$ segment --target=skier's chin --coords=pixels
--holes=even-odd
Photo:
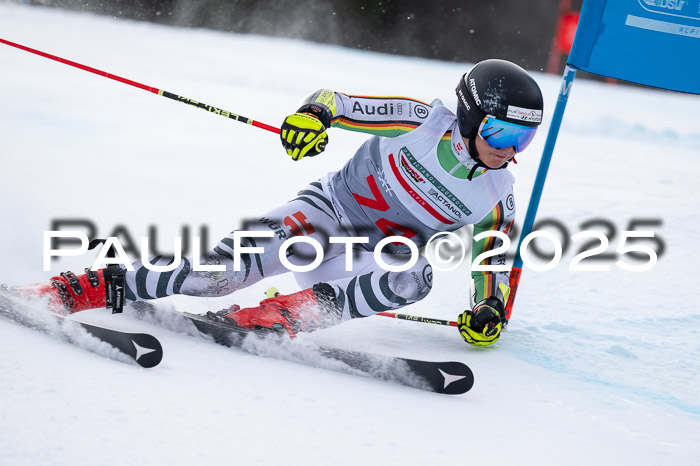
[[[482,157],[482,162],[487,168],[492,169],[499,169],[501,168],[508,162],[512,159],[497,157],[499,156],[494,156],[489,158],[491,160],[485,161]]]

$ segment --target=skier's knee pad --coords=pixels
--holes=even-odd
[[[426,297],[430,291],[432,287],[433,274],[431,266],[425,257],[420,256],[416,264],[408,270],[400,272],[391,272],[389,278],[389,286],[394,294],[406,300],[410,303],[418,301]]]

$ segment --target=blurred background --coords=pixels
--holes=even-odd
[[[493,0],[489,1],[455,0],[194,0],[24,0],[19,3],[93,12],[119,18],[138,20],[183,27],[208,28],[225,31],[294,38],[364,50],[460,62],[475,62],[488,58],[508,59],[530,70],[561,73],[575,31],[582,0]]]

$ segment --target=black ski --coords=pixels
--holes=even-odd
[[[163,356],[163,349],[158,339],[152,335],[143,333],[131,333],[101,326],[78,321],[62,316],[53,314],[47,315],[39,315],[39,310],[22,309],[23,303],[10,297],[0,294],[0,315],[25,326],[49,334],[54,334],[69,342],[74,343],[75,330],[86,332],[99,339],[113,346],[125,354],[133,358],[136,363],[145,368],[152,368],[159,364]]]
[[[445,394],[461,394],[467,392],[473,385],[474,380],[472,372],[469,367],[460,362],[433,362],[354,351],[331,348],[320,346],[317,351],[324,357],[339,361],[373,378],[388,381]],[[228,346],[241,347],[243,341],[251,332],[260,333],[208,319],[207,316],[183,313],[184,317],[191,321],[200,332],[213,337],[216,342]]]
[[[470,390],[474,382],[473,373],[467,365],[456,361],[440,362],[426,361],[332,348],[321,346],[315,346],[311,349],[328,360],[341,361],[346,368],[341,368],[334,365],[332,369],[355,373],[372,378],[396,383],[412,387],[444,394],[462,394]],[[272,340],[290,352],[282,358],[303,364],[313,364],[304,358],[293,355],[295,342],[275,333],[249,330],[212,320],[203,315],[179,313],[185,319],[193,324],[199,333],[210,336],[216,343],[231,347],[236,347],[252,353],[264,356],[279,357],[279,351],[272,354],[253,349],[243,344],[246,338],[253,335]],[[149,315],[156,324],[166,325],[174,331],[188,331],[180,326],[173,327],[173,321],[160,313],[164,312],[151,306],[139,306],[137,311],[143,316]]]
[[[134,359],[136,363],[145,368],[151,368],[156,366],[161,362],[163,355],[163,350],[159,341],[155,336],[144,333],[131,333],[92,324],[72,320],[70,321],[79,325],[89,333],[97,338],[110,344]]]

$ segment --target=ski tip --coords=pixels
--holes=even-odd
[[[470,368],[465,364],[457,362],[441,363],[437,369],[442,379],[442,384],[438,385],[439,393],[448,394],[462,394],[468,392],[474,386],[474,375]]]
[[[428,381],[433,392],[442,394],[457,395],[466,393],[473,387],[474,381],[474,375],[470,368],[465,364],[457,361],[437,362],[410,360],[409,363],[417,373],[422,374]]]
[[[161,362],[163,355],[163,349],[161,343],[155,336],[144,333],[131,333],[102,326],[83,322],[75,320],[71,320],[74,324],[78,325],[93,336],[113,346],[125,354],[133,358],[136,363],[145,368],[151,368],[156,366]]]
[[[145,334],[138,334],[131,340],[135,350],[134,359],[142,368],[153,368],[161,363],[163,356],[163,350],[159,340],[151,335]]]

